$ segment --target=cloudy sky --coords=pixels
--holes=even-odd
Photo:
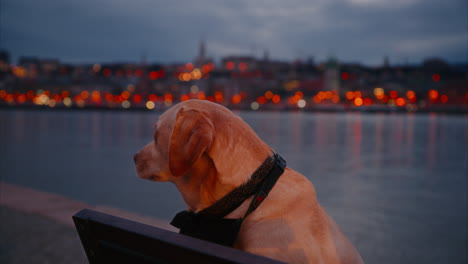
[[[216,0],[174,0],[170,1],[144,0],[0,0],[0,48],[10,51],[13,61],[20,56],[37,56],[41,58],[58,58],[61,62],[76,63],[117,62],[139,62],[144,53],[148,62],[158,62],[162,63],[191,61],[197,54],[200,40],[205,38],[208,55],[217,59],[227,55],[252,55],[261,57],[267,49],[271,58],[287,60],[312,57],[317,61],[322,61],[330,56],[335,56],[341,61],[377,65],[382,64],[384,56],[388,56],[391,63],[419,63],[426,57],[440,57],[450,62],[468,62],[468,1],[464,0],[272,0],[265,1],[251,0],[222,1]]]

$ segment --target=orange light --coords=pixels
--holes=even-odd
[[[260,96],[257,98],[257,102],[261,105],[266,103],[267,102],[267,98],[266,100],[265,96]]]
[[[242,98],[239,94],[237,94],[233,96],[231,101],[232,101],[233,104],[237,104],[241,102]]]
[[[54,94],[52,97],[54,101],[58,102],[62,101],[62,96],[58,94]]]
[[[247,65],[245,62],[243,62],[239,63],[239,67],[238,65],[240,71],[246,71],[248,66]]]
[[[354,98],[354,92],[350,91],[346,92],[346,96],[345,94],[347,100],[353,100]]]
[[[5,101],[9,103],[13,102],[14,100],[14,96],[11,94],[7,94],[5,97]]]
[[[313,102],[316,103],[320,103],[321,101],[321,100],[316,94],[313,98]]]
[[[443,104],[444,102],[444,104],[448,102],[448,96],[446,95],[442,95],[440,99]]]
[[[133,97],[133,101],[137,104],[141,102],[142,100],[142,96],[139,94],[135,94]]]
[[[173,102],[173,98],[172,94],[168,93],[167,92],[164,96],[164,101],[168,103],[172,103]]]
[[[270,91],[267,91],[264,96],[265,96],[265,98],[269,100],[272,99],[273,95],[274,94]]]
[[[233,70],[235,66],[235,63],[231,61],[228,61],[225,66],[226,66],[226,69],[231,70]]]
[[[379,87],[378,87],[374,89],[374,95],[375,95],[377,99],[382,99],[384,95],[384,89]]]
[[[406,105],[406,100],[404,98],[400,97],[398,97],[395,101],[395,103],[397,106],[402,107]]]
[[[32,101],[34,97],[35,93],[33,90],[29,90],[26,94],[28,100]]]
[[[223,102],[224,101],[224,97],[222,92],[218,91],[216,92],[215,93],[215,101],[219,103]]]
[[[363,102],[362,98],[358,97],[354,99],[354,102],[355,106],[362,106]]]
[[[116,103],[122,103],[124,100],[121,95],[116,95],[114,96],[113,97],[113,101]]]
[[[62,91],[61,95],[62,93],[62,97],[66,98],[64,97],[70,97],[70,95],[69,91]]]
[[[393,90],[389,93],[391,99],[396,99],[398,96],[398,92]]]
[[[194,69],[194,65],[191,63],[187,63],[185,66],[186,70],[188,71],[192,71]]]
[[[89,98],[89,92],[87,91],[82,91],[80,95],[81,95],[81,97],[85,100]]]
[[[181,96],[181,101],[186,101],[190,99],[190,97],[188,95],[184,94]]]
[[[207,73],[210,72],[210,66],[207,64],[206,64],[202,66],[202,71],[203,73]]]
[[[25,103],[27,98],[26,99],[26,95],[22,94],[19,94],[17,98],[17,101],[20,103]]]
[[[317,94],[317,96],[320,100],[324,100],[326,96],[325,97],[325,92],[321,91]]]
[[[101,101],[101,97],[100,92],[95,90],[95,92],[94,90],[91,94],[92,101],[96,103],[100,103]],[[60,100],[55,100],[58,101]]]
[[[359,91],[355,91],[354,93],[354,97],[357,98],[362,98],[362,93]]]
[[[365,98],[363,101],[364,105],[369,106],[372,104],[372,100],[369,98]]]
[[[279,103],[281,99],[279,95],[275,94],[277,95],[273,95],[272,99],[271,99],[274,104],[278,104]]]
[[[199,91],[201,92],[198,92],[197,97],[199,100],[205,100],[206,99],[206,95],[205,94],[203,91]]]
[[[7,94],[8,93],[4,90],[0,90],[0,98],[5,98]]]
[[[344,80],[348,80],[349,78],[349,73],[345,72],[341,73],[341,79]]]
[[[189,73],[184,73],[182,79],[183,77],[183,81],[187,81],[187,82],[191,80],[191,74]]]
[[[334,95],[332,99],[332,102],[335,103],[335,104],[340,102],[340,97],[338,95]]]
[[[300,100],[302,97],[303,99],[303,93],[301,91],[297,91],[295,94],[295,96],[298,96]]]
[[[151,71],[149,75],[149,77],[153,80],[155,80],[159,78],[159,73],[156,71]]]
[[[384,95],[381,99],[382,103],[386,104],[389,100],[389,97],[386,95]]]
[[[409,100],[410,98],[410,100],[416,97],[415,92],[411,90],[410,90],[408,91],[407,91],[406,95]]]
[[[154,94],[150,94],[148,97],[149,100],[153,102],[157,101],[157,96]]]
[[[437,98],[439,97],[439,95],[438,91],[431,89],[428,94],[430,99],[434,101],[438,99]]]
[[[108,92],[105,96],[106,101],[110,103],[111,102],[113,101],[113,95],[109,93]]]
[[[123,91],[121,94],[121,98],[122,96],[123,100],[127,100],[130,96],[130,93],[128,91]]]

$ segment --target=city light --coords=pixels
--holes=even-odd
[[[395,104],[400,107],[402,107],[406,105],[406,100],[404,98],[400,97],[395,100]]]
[[[155,103],[152,101],[147,101],[146,104],[146,108],[149,110],[151,110],[155,108]]]
[[[150,79],[155,80],[159,78],[159,73],[156,71],[151,71],[149,75]]]
[[[227,62],[225,66],[227,68],[225,69],[232,70],[235,68],[235,63],[231,61]]]
[[[256,102],[252,102],[251,105],[251,109],[254,110],[254,111],[259,109],[259,104]]]
[[[448,96],[444,94],[445,95],[441,95],[440,100],[441,102],[445,104],[446,103],[448,102]]]
[[[121,105],[122,105],[122,107],[126,109],[130,108],[131,104],[130,101],[126,100],[124,101],[123,101]]]
[[[349,73],[345,72],[341,73],[341,79],[344,80],[348,80],[349,78]]]
[[[271,99],[274,104],[278,104],[280,102],[281,98],[279,95],[276,94],[272,96],[272,99]]]
[[[71,107],[72,105],[72,101],[70,97],[65,97],[63,100],[63,104],[67,107]]]
[[[458,72],[446,70],[437,73],[420,67],[416,67],[403,70],[391,67],[385,69],[347,65],[342,72],[332,69],[333,73],[329,71],[327,64],[321,64],[315,67],[310,65],[281,63],[264,66],[261,61],[248,57],[233,57],[223,59],[223,65],[215,69],[215,64],[208,60],[197,60],[179,65],[113,64],[98,64],[73,66],[47,62],[42,65],[6,65],[6,74],[11,78],[13,86],[2,86],[0,93],[0,104],[9,107],[20,106],[25,107],[32,106],[58,108],[83,108],[87,107],[117,109],[163,109],[175,103],[192,99],[205,100],[242,109],[290,110],[300,108],[309,111],[331,109],[340,111],[345,110],[372,111],[428,111],[437,105],[436,109],[460,109],[468,109],[468,93],[460,87],[467,81]],[[451,82],[450,78],[458,74],[459,80]],[[441,75],[448,76],[449,80],[442,79]],[[360,78],[355,78],[358,71]],[[395,75],[399,78],[391,80]]]
[[[241,95],[237,94],[233,96],[231,100],[233,104],[238,104],[240,103],[242,99]]]
[[[439,96],[439,92],[435,90],[431,89],[428,94],[429,98],[433,101],[436,101],[437,100]]]
[[[306,101],[304,99],[300,99],[297,104],[298,107],[300,108],[304,108],[306,105]]]
[[[362,98],[358,97],[354,99],[354,105],[359,107],[360,106],[364,105],[363,104],[363,102]]]
[[[215,93],[215,101],[218,103],[222,103],[224,101],[224,97],[222,92],[218,91],[216,92]]]
[[[382,88],[378,88],[380,87],[374,89],[374,94],[377,99],[382,99],[384,95],[384,89]]]

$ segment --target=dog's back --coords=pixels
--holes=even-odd
[[[245,220],[236,245],[237,248],[253,253],[267,256],[290,263],[362,263],[361,257],[334,221],[323,209],[317,201],[314,187],[304,176],[291,169],[287,168],[263,204]]]

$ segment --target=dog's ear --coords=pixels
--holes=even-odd
[[[177,177],[181,176],[188,172],[196,160],[198,160],[203,153],[210,148],[213,140],[214,129],[211,120],[206,115],[199,111],[195,110],[188,110],[181,108],[177,114],[176,121],[172,133],[169,151],[169,162],[171,173]]]

